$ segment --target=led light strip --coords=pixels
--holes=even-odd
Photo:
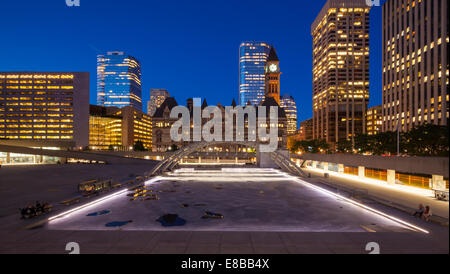
[[[112,194],[96,200],[86,204],[69,210],[52,217],[48,218],[47,221],[50,222],[60,218],[66,217],[71,214],[75,212],[89,207],[95,205],[97,205],[125,193],[129,191],[129,189],[127,188]],[[157,177],[145,183],[145,185],[158,181],[162,178],[158,177]]]
[[[410,186],[398,185],[388,185],[386,181],[379,180],[365,177],[363,178],[353,175],[338,173],[334,171],[325,171],[322,169],[307,167],[306,169],[316,172],[321,173],[328,173],[334,176],[341,178],[350,180],[354,182],[370,184],[378,187],[382,187],[394,190],[411,193],[412,194],[419,195],[427,197],[434,197],[433,191],[429,190],[423,189]]]
[[[387,214],[360,203],[337,194],[320,187],[316,186],[312,184],[296,178],[284,173],[277,171],[280,174],[290,178],[295,181],[309,187],[321,192],[325,193],[346,201],[357,206],[367,210],[384,217],[393,221],[401,224],[414,230],[429,234],[429,231],[428,231],[417,226],[390,215]]]

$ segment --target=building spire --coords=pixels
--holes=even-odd
[[[267,60],[268,62],[273,61],[279,61],[275,48],[275,47],[272,46]]]

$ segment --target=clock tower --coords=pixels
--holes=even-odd
[[[280,104],[280,77],[281,73],[279,67],[279,60],[274,47],[272,45],[265,67],[265,97],[270,97],[274,98],[277,103]]]

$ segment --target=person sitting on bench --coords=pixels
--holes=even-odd
[[[428,222],[431,216],[432,216],[432,212],[430,206],[426,206],[425,209],[424,213],[423,213],[422,217]]]
[[[417,217],[421,218],[424,212],[424,206],[421,204],[419,204],[419,208],[418,209],[413,215],[414,217],[419,216]]]

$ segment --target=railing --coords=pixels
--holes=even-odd
[[[369,178],[377,179],[378,180],[387,181],[387,172],[386,170],[382,170],[366,168],[365,171],[365,176]]]
[[[431,177],[427,177],[414,175],[398,173],[396,173],[396,181],[398,181],[406,185],[428,189],[430,189],[430,183]]]

